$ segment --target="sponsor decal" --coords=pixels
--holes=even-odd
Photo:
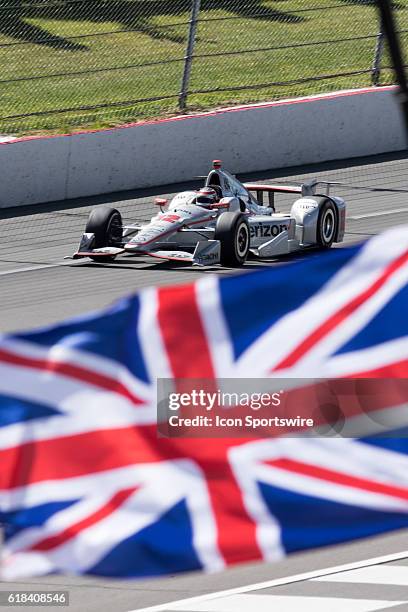
[[[308,210],[317,208],[317,205],[309,204],[303,204],[303,203],[299,205],[299,209],[300,208],[304,210]]]
[[[179,212],[185,215],[191,216],[196,211],[190,211],[192,210],[188,209],[177,207],[177,212]]]
[[[219,256],[217,252],[212,252],[214,253],[200,254],[197,256],[198,261],[213,261],[218,260]]]
[[[191,257],[192,256],[188,253],[180,252],[170,252],[166,255],[169,257],[176,257],[180,259],[190,259]]]
[[[309,199],[304,199],[296,202],[297,206],[301,209],[306,210],[316,209],[318,206],[317,202],[313,200]]]
[[[167,215],[172,218],[172,220],[166,219],[161,218],[159,222],[154,223],[151,227],[147,227],[129,241],[132,243],[144,243],[171,233],[174,230],[169,230],[165,223],[162,223],[162,221],[167,221],[170,223],[175,223],[181,218],[177,215]]]
[[[153,237],[154,237],[154,234],[150,234],[146,233],[147,234],[139,235],[138,235],[134,237],[130,240],[130,243],[142,243],[147,241]]]
[[[175,204],[179,204],[186,203],[191,199],[196,196],[197,192],[195,191],[188,191],[186,192],[182,192],[178,194],[172,199],[171,206]]]
[[[256,238],[260,237],[262,238],[267,237],[271,238],[275,237],[284,231],[288,231],[290,225],[286,223],[284,224],[274,224],[276,225],[268,224],[250,224],[250,238]]]

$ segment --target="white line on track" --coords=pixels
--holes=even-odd
[[[358,215],[348,216],[347,219],[350,220],[358,220],[372,217],[383,216],[403,212],[408,213],[408,205],[407,207],[390,210],[377,211],[375,212],[362,215]]]
[[[212,593],[195,597],[179,600],[141,609],[132,610],[131,612],[163,612],[167,610],[177,610],[177,606],[185,610],[187,605],[212,600],[217,598],[240,594],[272,587],[285,585],[297,582],[309,580],[343,572],[404,559],[408,558],[408,551],[404,551],[379,557],[372,558],[360,561],[321,569],[277,579]]]
[[[382,567],[381,565],[375,565],[351,570],[334,575],[325,576],[321,576],[312,580],[319,582],[339,582],[390,585],[404,586],[408,587],[408,570],[406,566],[396,566],[390,565]]]
[[[10,275],[22,272],[26,272],[44,269],[49,268],[61,267],[71,265],[78,265],[78,262],[74,264],[70,260],[69,262],[61,263],[48,264],[29,266],[30,267],[21,268],[0,272],[0,276]]]
[[[256,609],[256,612],[298,612],[301,610],[307,610],[315,612],[373,612],[389,608],[393,608],[397,605],[406,603],[406,601],[391,601],[359,599],[321,597],[292,597],[294,596],[265,595],[257,593],[256,595],[247,595],[241,594],[194,605],[194,609],[188,608],[179,608],[180,612],[248,612]]]

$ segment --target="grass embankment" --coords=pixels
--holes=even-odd
[[[45,131],[63,132],[85,127],[104,127],[124,122],[176,114],[187,35],[188,0],[108,0],[104,2],[60,3],[37,3],[34,8],[23,5],[17,14],[4,9],[0,1],[0,133],[18,134]],[[377,8],[362,0],[218,0],[203,0],[196,46],[196,55],[230,53],[224,56],[198,57],[194,60],[189,91],[210,89],[219,91],[189,94],[188,110],[206,109],[216,106],[273,99],[368,85],[372,82],[370,74],[361,74],[297,83],[301,79],[370,69],[373,61],[375,38],[378,28]],[[400,28],[408,20],[405,15],[408,0],[399,3]],[[233,90],[237,87],[289,82],[250,90]],[[358,36],[357,40],[319,44],[310,43],[352,38]],[[161,101],[134,102],[141,99],[174,96]],[[390,72],[383,72],[382,81],[390,80]],[[235,56],[234,51],[248,51]],[[248,53],[257,47],[264,50]]]

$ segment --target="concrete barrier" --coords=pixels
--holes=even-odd
[[[393,87],[352,90],[282,101],[223,109],[211,112],[155,121],[148,121],[112,129],[59,136],[26,138],[0,143],[0,207],[8,207],[101,194],[116,191],[175,183],[206,173],[212,158],[221,158],[227,168],[236,173],[257,171],[402,150],[406,146],[404,129]]]

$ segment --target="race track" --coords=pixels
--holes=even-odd
[[[120,210],[126,220],[148,219],[155,210],[150,203],[155,195],[169,194],[194,185],[175,185],[166,190],[126,193],[22,209],[0,210],[0,331],[4,332],[46,325],[63,318],[104,307],[119,297],[149,285],[187,282],[208,273],[229,274],[231,270],[200,270],[179,266],[173,267],[148,258],[140,260],[120,256],[115,264],[64,261],[63,257],[72,253],[76,248],[90,208],[100,202],[111,203]],[[7,589],[54,590],[60,588],[70,591],[70,612],[107,611],[123,612],[160,604],[169,612],[174,609],[228,612],[252,612],[253,608],[283,612],[302,610],[348,610],[355,612],[389,609],[408,612],[408,581],[402,577],[389,581],[386,565],[377,566],[381,570],[367,570],[363,577],[336,581],[301,581],[256,591],[240,600],[233,599],[220,604],[208,602],[173,607],[169,602],[216,591],[238,587],[403,551],[408,551],[408,535],[405,531],[346,545],[298,554],[275,564],[257,564],[239,567],[212,576],[199,574],[136,582],[119,582],[71,577],[50,577],[0,585],[0,591]],[[355,161],[331,163],[324,167],[292,170],[285,174],[271,171],[241,178],[264,181],[268,179],[299,180],[305,176],[357,185],[408,189],[408,161],[403,154]],[[408,193],[369,193],[342,187],[333,189],[333,193],[345,197],[348,202],[346,244],[362,240],[386,228],[408,222]],[[406,560],[389,561],[393,575],[400,575],[399,567],[406,568]],[[274,265],[281,262],[260,263],[251,261],[245,266],[245,270]],[[290,203],[286,196],[280,210],[287,211]],[[16,607],[15,610],[39,609]],[[62,608],[47,607],[48,611]]]
[[[0,267],[1,315],[0,332],[16,330],[47,324],[74,315],[106,306],[116,298],[146,286],[188,282],[208,273],[228,274],[232,271],[219,268],[200,270],[182,265],[173,265],[150,258],[138,259],[123,255],[112,264],[97,264],[88,260],[79,262],[64,261],[63,257],[76,251],[90,208],[101,202],[110,203],[121,211],[125,221],[148,219],[157,211],[151,203],[155,195],[163,195],[163,190],[129,192],[28,208],[0,209]],[[276,177],[286,181],[312,177],[358,185],[408,189],[408,160],[401,155],[348,162],[333,163],[318,167],[303,168],[284,174],[270,171],[239,178],[264,181]],[[360,241],[388,227],[408,222],[408,193],[371,193],[337,187],[332,189],[332,193],[345,197],[348,204],[346,231],[346,243]],[[282,212],[288,211],[293,197],[277,196],[277,204]],[[196,180],[193,184],[172,186],[166,195],[200,184]],[[245,266],[246,270],[274,264],[251,261]]]

